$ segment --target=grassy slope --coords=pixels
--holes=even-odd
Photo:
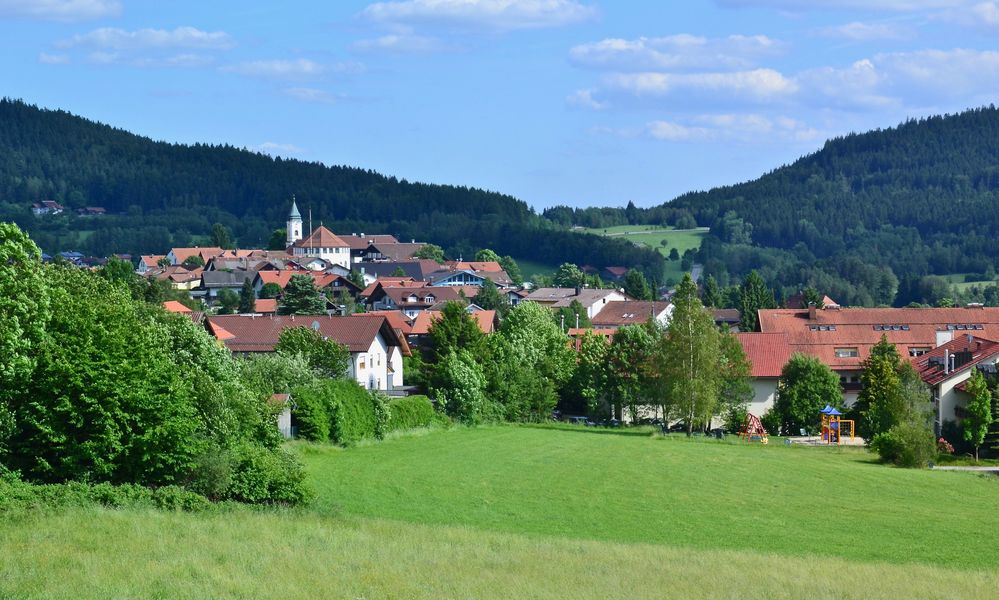
[[[984,567],[993,565],[999,533],[999,514],[995,510],[999,482],[965,474],[895,469],[873,464],[865,451],[683,441],[607,433],[582,428],[562,429],[499,427],[483,430],[463,430],[348,450],[304,447],[306,462],[318,485],[321,506],[355,515],[436,524],[459,524],[507,532],[617,541],[658,543],[700,549],[746,549],[790,555],[813,554],[853,559]]]
[[[995,500],[999,482],[968,474],[897,470],[870,464],[863,452],[656,439],[573,430],[498,427],[406,437],[347,450],[299,445],[321,494],[318,507],[291,511],[236,508],[216,515],[84,508],[0,520],[0,597],[90,598],[175,597],[379,598],[384,597],[575,597],[884,598],[989,597],[999,585],[994,559],[997,536]]]
[[[696,230],[676,230],[650,225],[626,225],[606,228],[584,229],[588,233],[618,237],[622,237],[630,241],[643,244],[657,250],[667,258],[671,248],[676,248],[681,255],[689,249],[699,248],[702,240],[708,229],[703,227]],[[666,270],[664,276],[678,281],[683,275],[679,260],[675,261],[667,261]],[[667,246],[661,246],[661,240],[667,240]]]

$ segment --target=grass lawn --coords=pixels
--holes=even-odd
[[[316,506],[293,510],[236,508],[203,514],[85,508],[14,515],[0,522],[0,598],[267,597],[298,598],[475,597],[534,598],[573,597],[596,598],[882,598],[994,597],[999,581],[995,555],[999,534],[999,478],[963,473],[901,470],[873,464],[863,450],[749,445],[708,440],[667,439],[580,428],[498,426],[405,436],[348,449],[296,444],[320,496]]]
[[[530,260],[515,259],[521,270],[522,275],[526,279],[530,279],[536,275],[540,274],[545,275],[551,275],[558,269],[558,265],[550,265],[543,263]]]

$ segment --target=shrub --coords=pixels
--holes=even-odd
[[[330,433],[331,415],[329,409],[329,401],[324,383],[317,383],[312,385],[295,388],[292,392],[292,396],[294,403],[293,413],[298,425],[298,436],[311,441],[322,442],[330,440]]]
[[[760,416],[761,423],[769,435],[780,435],[781,431],[781,426],[782,417],[780,413],[774,409],[770,409]]]
[[[879,455],[882,461],[909,468],[923,468],[937,455],[937,447],[933,435],[926,424],[915,421],[907,421],[894,425],[889,431],[876,434],[870,443],[870,448]]]
[[[373,396],[354,381],[344,380],[326,382],[332,394],[332,401],[330,405],[332,420],[330,430],[330,439],[336,443],[347,445],[353,444],[365,438],[377,436],[378,422]]]
[[[954,446],[944,438],[940,437],[937,441],[937,447],[938,453],[951,455],[954,454],[955,450]]]
[[[748,421],[748,412],[745,405],[736,405],[731,407],[725,412],[724,419],[726,429],[731,433],[738,433],[744,430]],[[768,428],[768,433],[771,431]]]
[[[271,450],[249,444],[245,444],[233,450],[232,464],[233,468],[232,482],[227,494],[228,498],[242,502],[255,503],[272,503],[295,504],[306,503],[312,499],[313,493],[305,484],[305,472],[301,465],[292,455],[281,449]]]
[[[84,506],[101,506],[113,508],[159,508],[188,511],[202,511],[212,509],[213,505],[205,497],[178,486],[165,486],[155,490],[134,484],[114,485],[107,483],[89,484],[78,482],[55,484],[35,484],[9,479],[0,481],[0,513],[7,516],[16,513]]]
[[[390,418],[388,424],[388,431],[411,429],[446,423],[446,418],[435,410],[429,398],[423,394],[390,400]]]

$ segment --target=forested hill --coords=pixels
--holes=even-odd
[[[624,242],[574,234],[560,230],[536,215],[525,203],[507,195],[464,187],[411,183],[364,169],[274,158],[229,146],[185,145],[159,142],[60,111],[44,110],[16,100],[0,99],[0,220],[16,220],[47,251],[75,249],[94,254],[165,252],[169,247],[203,243],[215,222],[229,226],[242,248],[266,244],[274,229],[284,226],[292,193],[303,210],[311,208],[316,226],[320,221],[339,232],[393,233],[403,239],[415,238],[444,246],[454,254],[471,255],[477,249],[488,246],[501,253],[553,264],[565,261],[601,266],[618,264],[643,267],[651,273],[663,271],[660,255]],[[71,210],[95,205],[107,209],[109,216],[87,219],[67,214],[36,219],[30,212],[31,203],[53,199]]]
[[[916,289],[923,275],[994,271],[999,253],[999,109],[988,107],[951,115],[909,121],[897,127],[832,139],[819,151],[751,182],[678,197],[669,207],[690,210],[699,224],[711,225],[723,242],[740,241],[739,218],[752,226],[751,242],[759,246],[792,250],[798,258],[817,258],[826,271],[871,289],[870,304],[921,300]],[[740,267],[732,251],[708,246],[702,251],[704,261],[715,258],[714,269]],[[868,279],[889,279],[856,262],[883,270],[887,268],[901,281],[898,298],[889,293],[890,281],[873,282]],[[784,279],[783,284],[804,283]]]
[[[563,225],[570,221],[592,227],[605,227],[621,223],[686,223],[712,227],[697,258],[722,283],[744,276],[750,269],[758,269],[767,281],[786,294],[810,285],[844,303],[871,305],[935,300],[924,288],[933,283],[927,276],[961,273],[993,274],[999,254],[999,110],[991,106],[957,114],[908,121],[896,127],[832,139],[819,151],[748,182],[685,195],[651,209],[549,209],[544,215]]]

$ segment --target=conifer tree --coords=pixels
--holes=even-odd
[[[278,303],[278,315],[315,315],[325,313],[326,301],[316,288],[313,278],[309,276],[296,274],[291,277]]]
[[[250,279],[245,279],[241,290],[240,295],[238,310],[241,314],[256,313],[255,304],[255,293]]]
[[[740,309],[741,315],[740,330],[748,332],[756,331],[758,327],[758,310],[775,308],[776,304],[773,291],[768,288],[760,275],[754,269],[746,277],[740,290]]]

